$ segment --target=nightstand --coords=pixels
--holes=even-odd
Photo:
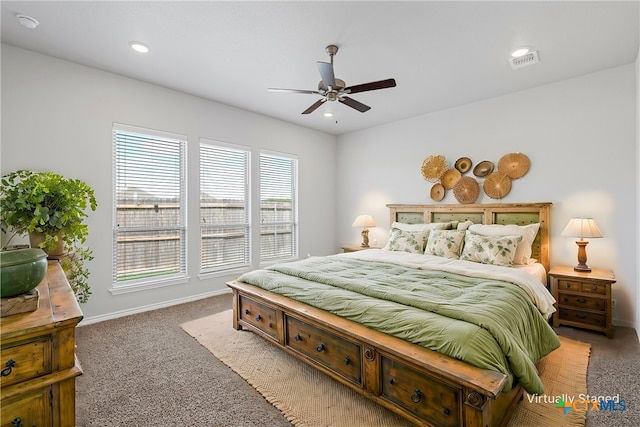
[[[552,293],[557,302],[557,310],[553,315],[553,326],[566,325],[589,329],[605,333],[610,339],[613,335],[611,285],[616,281],[613,272],[609,270],[594,269],[590,272],[577,272],[572,267],[562,266],[552,267],[549,273]]]
[[[360,251],[360,250],[371,249],[375,249],[377,248],[369,247],[364,247],[359,245],[357,246],[343,246],[342,248],[344,253]]]

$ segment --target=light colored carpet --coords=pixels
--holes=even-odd
[[[319,426],[344,427],[362,426],[377,427],[408,427],[412,424],[379,405],[370,401],[307,365],[251,332],[233,330],[232,325],[232,314],[230,310],[185,323],[180,326],[220,360],[249,383],[273,405],[279,409],[292,424],[299,427],[315,427]],[[540,362],[541,376],[547,396],[576,396],[587,393],[586,375],[591,345],[561,337],[562,346]],[[569,411],[566,415],[551,402],[534,403],[525,395],[524,400],[517,408],[510,423],[509,427],[570,426],[584,426],[586,414],[580,411]]]

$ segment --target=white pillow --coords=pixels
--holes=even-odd
[[[474,224],[469,226],[468,230],[474,233],[487,236],[522,236],[522,241],[518,244],[513,261],[513,265],[524,265],[528,264],[531,257],[532,251],[531,247],[539,230],[540,224],[536,223],[523,226],[512,224],[507,225],[493,224],[489,225],[479,224]]]
[[[460,259],[474,262],[511,267],[513,266],[513,261],[518,243],[522,242],[522,236],[491,236],[476,234],[467,230],[465,236],[465,242]]]
[[[472,221],[468,220],[469,221],[466,221],[458,223],[456,229],[466,231],[470,226],[474,224]]]

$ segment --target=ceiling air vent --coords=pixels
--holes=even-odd
[[[539,59],[538,56],[537,51],[533,51],[521,56],[514,58],[510,58],[509,61],[513,70],[517,69],[532,65],[539,63]]]

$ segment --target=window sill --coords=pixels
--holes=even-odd
[[[162,279],[154,281],[150,281],[135,283],[124,285],[119,285],[113,284],[109,292],[113,295],[117,295],[141,291],[182,284],[186,284],[190,280],[190,276],[183,276],[166,279]]]

